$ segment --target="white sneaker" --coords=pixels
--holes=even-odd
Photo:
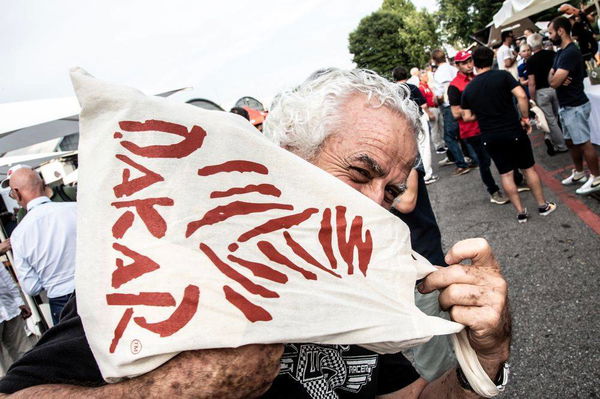
[[[453,165],[454,163],[447,158],[449,157],[445,157],[445,158],[439,161],[438,164],[440,166],[444,166]]]
[[[426,179],[424,179],[424,183],[427,185],[431,184],[439,180],[439,177],[437,175],[433,175]]]
[[[584,183],[581,187],[576,190],[576,193],[581,195],[593,193],[592,192],[600,191],[600,176],[596,176],[590,175],[590,177],[585,184]]]
[[[569,185],[583,183],[587,181],[587,176],[586,176],[584,171],[579,172],[574,169],[573,168],[571,175],[566,178],[562,180],[562,184],[565,185]]]

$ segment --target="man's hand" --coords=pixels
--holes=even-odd
[[[10,238],[8,238],[8,239],[0,243],[0,254],[4,254],[5,253],[9,250],[11,249]]]
[[[522,119],[521,117],[520,123],[522,127],[526,132],[528,134],[530,134],[532,132],[532,128],[530,120],[528,117],[523,117]]]
[[[437,289],[441,291],[439,299],[441,307],[449,310],[453,320],[467,326],[470,344],[477,353],[482,365],[490,377],[494,378],[499,369],[500,364],[508,359],[510,341],[511,337],[511,321],[508,306],[508,286],[501,273],[497,262],[487,241],[482,238],[461,241],[454,245],[445,257],[445,261],[451,265],[428,275],[419,286],[420,293],[428,293]],[[465,260],[471,260],[471,265],[459,264]]]
[[[19,307],[21,311],[21,316],[23,319],[27,319],[28,318],[32,315],[31,311],[28,306],[24,305],[19,306]]]
[[[569,86],[571,84],[572,80],[572,78],[571,77],[567,77],[562,84],[564,86]]]

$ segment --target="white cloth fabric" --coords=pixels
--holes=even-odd
[[[600,85],[591,85],[589,78],[584,78],[584,92],[588,97],[590,101],[591,107],[590,119],[589,119],[591,138],[591,142],[597,145],[600,145]]]
[[[500,70],[506,70],[509,72],[518,80],[518,75],[517,62],[513,63],[510,68],[506,68],[505,65],[504,60],[509,59],[515,59],[515,55],[512,49],[504,44],[498,48],[496,56],[497,58],[498,66]]]
[[[433,115],[435,119],[429,122],[431,127],[431,140],[433,144],[435,149],[443,148],[445,145],[443,138],[443,117],[439,108],[440,107],[433,107],[429,109]]]
[[[427,180],[432,177],[433,173],[432,164],[431,151],[430,129],[428,115],[424,112],[419,119],[421,126],[421,133],[417,141],[418,150],[420,155],[424,170],[425,174],[423,179]]]
[[[447,91],[449,84],[455,77],[457,75],[458,69],[446,62],[439,65],[434,75],[434,79],[436,83],[432,89],[434,90],[434,94],[438,97],[443,97],[443,103],[442,105],[446,107],[449,106]]]
[[[30,295],[36,295],[44,288],[49,298],[54,298],[73,293],[75,286],[74,279],[77,230],[77,203],[69,202],[56,203],[50,201],[48,197],[41,196],[29,202],[27,208],[27,214],[11,234],[11,243],[15,264],[15,270],[23,291]]]
[[[8,321],[21,314],[20,306],[24,305],[24,303],[19,290],[12,277],[6,269],[6,268],[0,265],[0,322]]]
[[[78,201],[79,207],[76,286],[78,309],[89,343],[104,378],[110,382],[150,371],[184,350],[238,346],[251,343],[310,342],[324,344],[357,344],[380,353],[395,352],[428,340],[433,336],[459,332],[464,326],[419,312],[414,302],[414,281],[436,269],[411,249],[409,231],[405,224],[374,202],[327,173],[268,141],[244,119],[234,114],[206,110],[160,98],[148,97],[136,90],[104,83],[77,69],[71,74],[76,93],[81,103]]]

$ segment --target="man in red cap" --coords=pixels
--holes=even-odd
[[[490,169],[490,158],[482,144],[479,126],[477,121],[464,121],[461,114],[461,97],[465,88],[474,76],[473,71],[473,61],[470,51],[459,51],[455,57],[455,63],[459,70],[456,76],[450,83],[448,89],[448,97],[453,117],[458,121],[459,126],[460,138],[465,141],[469,147],[473,161],[479,164],[480,176],[490,195],[490,202],[502,205],[510,201],[504,196],[495,182]]]

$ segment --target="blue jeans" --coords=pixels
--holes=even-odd
[[[468,138],[467,137],[466,141],[475,152],[477,156],[477,161],[479,165],[479,169],[481,178],[486,187],[489,194],[491,195],[500,190],[498,186],[497,186],[493,177],[490,169],[491,161],[489,155],[483,146],[480,135],[472,137]]]
[[[453,118],[450,106],[441,108],[444,122],[444,140],[448,148],[454,159],[456,166],[460,168],[468,168],[458,142],[459,130],[458,122]]]
[[[49,302],[53,323],[54,325],[58,324],[62,310],[66,304],[73,294],[70,294],[59,297],[53,298],[49,298]]]

